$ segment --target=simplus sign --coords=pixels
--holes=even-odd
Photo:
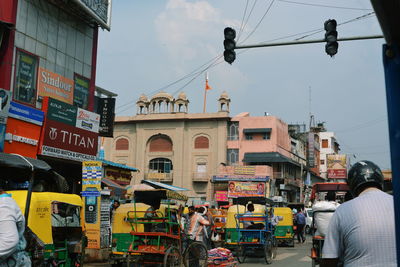
[[[76,127],[85,130],[97,133],[99,132],[100,115],[80,108],[78,108],[77,112],[76,123]]]

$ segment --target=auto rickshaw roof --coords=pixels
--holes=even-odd
[[[26,180],[30,178],[30,174],[34,171],[37,174],[51,177],[55,174],[52,171],[51,173],[52,167],[45,162],[41,160],[26,157],[16,154],[0,153],[0,165],[1,173],[0,178],[6,179],[11,178],[14,180]]]
[[[249,203],[250,201],[252,204],[256,204],[267,205],[267,204],[271,205],[274,203],[271,199],[264,197],[236,197],[238,198],[233,198],[233,204],[236,205],[245,205]]]

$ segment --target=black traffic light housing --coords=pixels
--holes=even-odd
[[[227,63],[232,64],[236,58],[236,54],[234,50],[236,46],[236,43],[234,39],[236,38],[236,33],[234,29],[229,27],[228,27],[224,29],[224,38],[225,36],[224,45],[224,50],[225,48],[224,55],[224,59]]]
[[[338,34],[336,30],[337,24],[336,20],[332,19],[325,21],[324,26],[325,32],[326,30],[325,37],[325,41],[327,42],[325,48],[326,53],[332,57],[337,53],[338,49],[338,45],[337,38]]]

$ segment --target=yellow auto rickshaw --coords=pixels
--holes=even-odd
[[[27,244],[26,251],[31,255],[32,266],[57,266],[64,267],[81,266],[83,262],[84,249],[86,245],[86,241],[82,229],[82,201],[80,196],[73,194],[69,194],[50,192],[45,192],[45,184],[54,190],[60,192],[67,191],[65,178],[54,172],[50,166],[45,162],[40,160],[29,158],[14,154],[0,153],[0,178],[6,190],[17,203],[25,217],[27,227],[25,233]],[[42,192],[34,192],[38,184]]]
[[[278,223],[275,227],[275,236],[278,243],[278,245],[283,244],[285,244],[289,246],[294,247],[294,233],[293,214],[291,209],[287,207],[275,207],[274,210],[274,215],[276,216],[280,216],[281,218]]]
[[[230,249],[235,249],[238,243],[238,235],[235,216],[237,214],[244,213],[246,209],[244,205],[233,205],[228,208],[225,227],[225,246]]]

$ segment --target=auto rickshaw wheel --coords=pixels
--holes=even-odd
[[[175,266],[180,267],[182,262],[182,259],[181,254],[178,248],[174,246],[172,246],[168,248],[165,254],[163,264],[164,267],[173,267]]]
[[[238,245],[236,251],[236,256],[238,260],[239,263],[244,263],[246,258],[245,249],[244,245]]]
[[[270,240],[267,240],[265,245],[264,248],[264,254],[265,260],[267,264],[271,264],[272,262],[273,254],[272,250],[273,250],[272,240],[268,239]]]

